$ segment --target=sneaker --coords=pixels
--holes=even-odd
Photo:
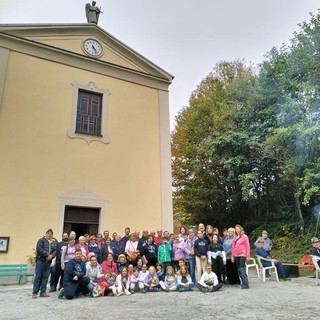
[[[124,295],[124,294],[123,290],[121,293],[120,291],[117,295],[118,297]]]
[[[201,291],[204,293],[208,293],[209,291],[210,290],[206,287],[207,288],[203,288]]]
[[[145,294],[146,292],[146,290],[144,289],[142,289],[138,292]]]
[[[61,299],[63,298],[65,292],[66,291],[62,288],[59,293],[58,298]]]
[[[40,297],[50,297],[46,292],[42,292],[41,294],[40,292]]]
[[[130,290],[130,293],[133,294],[136,292],[134,290]]]
[[[291,279],[289,278],[279,278],[279,281],[284,281],[282,282],[291,281]]]
[[[38,298],[38,294],[37,293],[33,293],[32,295],[32,299],[34,299]]]
[[[49,292],[55,292],[58,290],[54,287],[50,287]]]

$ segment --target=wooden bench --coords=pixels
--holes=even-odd
[[[4,277],[17,276],[19,277],[19,284],[22,285],[23,277],[30,276],[30,274],[28,274],[28,265],[26,264],[4,264],[0,265],[0,277]]]

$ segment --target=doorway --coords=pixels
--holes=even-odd
[[[92,235],[92,234],[97,235],[99,228],[100,208],[81,207],[71,206],[65,206],[64,221],[64,232],[76,231],[77,237],[87,234]]]

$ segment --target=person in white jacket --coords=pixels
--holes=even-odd
[[[177,278],[175,274],[172,266],[168,266],[170,267],[167,267],[165,279],[164,281],[160,281],[160,285],[162,289],[163,290],[167,292],[172,291],[176,291],[177,289]]]
[[[192,281],[191,277],[188,272],[188,270],[186,266],[181,266],[179,275],[177,275],[177,287],[180,292],[188,291],[192,291],[193,290],[194,284]]]
[[[130,279],[129,277],[127,268],[123,268],[121,271],[121,273],[117,276],[116,280],[117,286],[117,296],[120,296],[124,294],[129,295],[131,295],[130,291]]]
[[[100,278],[103,276],[102,271],[100,264],[98,264],[96,256],[92,256],[91,255],[90,260],[86,265],[86,278],[87,276],[90,280],[90,282],[87,287],[90,293],[94,295],[98,290],[99,292],[99,287],[98,283]]]
[[[197,288],[201,290],[201,291],[205,293],[208,292],[213,292],[217,291],[221,289],[222,285],[223,284],[219,283],[218,279],[215,273],[213,272],[212,271],[212,266],[209,264],[207,264],[205,270],[205,271],[202,275],[200,280],[197,285]]]

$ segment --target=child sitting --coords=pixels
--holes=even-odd
[[[162,267],[163,266],[159,263],[156,263],[156,273],[159,279],[159,281],[164,281],[165,277]]]
[[[139,274],[139,276],[142,282],[145,282],[145,280],[148,276],[149,275],[149,271],[147,269],[147,265],[145,264],[143,264],[142,269]]]
[[[143,258],[138,258],[136,267],[139,269],[140,272],[142,269],[143,263],[144,263],[142,259]]]
[[[157,292],[160,286],[159,284],[159,280],[156,274],[156,272],[155,268],[156,267],[150,266],[148,272],[149,270],[149,273],[144,282],[144,286],[146,287],[147,291],[152,292]]]
[[[177,287],[180,292],[188,291],[192,291],[194,286],[191,277],[188,272],[188,270],[186,266],[181,266],[180,271],[178,276],[177,274]]]
[[[133,273],[130,277],[130,293],[132,294],[136,292],[145,293],[147,292],[144,289],[144,283],[145,282],[141,281],[139,269],[136,267],[135,266]]]
[[[177,277],[180,273],[180,269],[184,266],[186,267],[186,263],[185,260],[181,259],[178,261],[178,269],[176,273]]]
[[[99,279],[99,284],[102,291],[102,293],[101,291],[102,296],[111,296],[116,295],[116,275],[111,273],[112,272],[108,271],[104,274],[104,276]]]
[[[130,291],[130,281],[127,268],[123,268],[120,273],[116,278],[117,286],[116,291],[117,289],[117,296],[120,296],[124,294],[129,295],[131,295]]]
[[[131,277],[129,276],[133,275],[134,268],[132,264],[129,264],[128,267],[128,276]]]
[[[222,286],[222,284],[218,282],[218,279],[215,273],[213,271],[212,273],[212,268],[210,264],[207,264],[205,270],[205,271],[202,275],[200,280],[197,285],[197,288],[201,290],[201,291],[205,293],[208,292],[214,292],[219,290]]]
[[[177,289],[177,283],[176,276],[175,274],[172,266],[168,266],[166,272],[165,280],[160,282],[160,285],[163,290],[167,292],[172,291],[176,291]]]

